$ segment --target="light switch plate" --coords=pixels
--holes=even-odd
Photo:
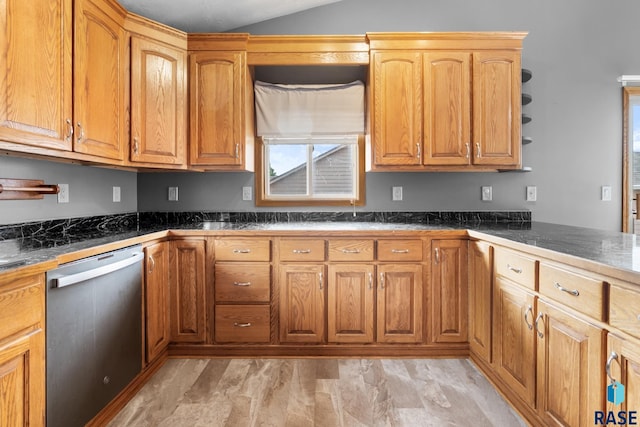
[[[604,201],[611,201],[612,199],[612,187],[610,186],[602,186],[601,189],[601,200]]]
[[[178,187],[168,187],[168,200],[171,201],[178,201]]]
[[[58,184],[59,190],[59,192],[57,196],[57,202],[60,203],[69,203],[69,184]]]
[[[395,201],[402,201],[403,199],[403,187],[401,186],[396,186],[392,187],[392,200]]]
[[[527,186],[526,189],[526,201],[530,202],[534,202],[537,201],[537,187],[535,186]]]
[[[244,186],[243,188],[242,186],[242,200],[245,201],[251,201],[252,199],[252,187],[248,186]]]
[[[482,186],[481,189],[481,200],[484,201],[492,201],[492,186]]]
[[[113,186],[113,202],[121,202],[121,188],[118,186]]]

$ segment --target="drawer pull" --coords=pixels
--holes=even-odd
[[[369,289],[373,289],[373,279],[372,274],[370,271],[368,274],[369,285]]]
[[[391,253],[398,254],[405,254],[409,253],[409,249],[391,249]]]
[[[618,354],[614,351],[612,351],[606,362],[606,373],[612,384],[616,383],[616,379],[612,377],[611,372],[611,364],[614,360],[618,361]]]
[[[233,282],[234,286],[245,287],[251,286],[251,282]]]
[[[243,323],[234,322],[234,326],[237,327],[244,328],[251,327],[251,322]]]
[[[295,254],[307,254],[311,253],[311,249],[294,249],[291,251]]]
[[[319,280],[319,290],[323,290],[323,283],[324,279],[323,274],[321,271],[319,274],[318,272]]]
[[[251,253],[251,250],[249,249],[235,249],[234,248],[233,253],[238,254],[246,254]]]
[[[571,290],[565,288],[557,282],[554,283],[554,284],[557,289],[561,291],[569,294],[573,296],[578,297],[580,293],[579,292],[577,289]]]
[[[380,289],[384,289],[385,286],[384,285],[385,274],[381,272],[380,274],[379,272],[380,282]]]
[[[440,263],[440,253],[439,248],[435,248],[435,263],[438,264]]]
[[[342,253],[347,254],[359,254],[360,252],[360,250],[358,249],[342,249]]]
[[[528,315],[530,312],[533,316],[532,305],[528,305],[527,309],[524,314],[524,320],[529,330],[532,330],[533,328],[533,324],[529,323],[528,316]]]
[[[509,264],[507,264],[507,268],[511,271],[517,274],[521,274],[523,270],[521,269],[523,268],[518,268],[513,266]]]
[[[542,339],[543,337],[544,339],[544,334],[540,329],[538,325],[538,323],[543,317],[544,316],[542,312],[539,312],[539,313],[534,322],[534,324],[538,337]]]

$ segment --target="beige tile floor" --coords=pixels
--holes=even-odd
[[[170,359],[111,422],[109,427],[142,426],[182,426],[191,427],[208,426],[413,426],[522,426],[526,425],[471,363],[464,359]]]

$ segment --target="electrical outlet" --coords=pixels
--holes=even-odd
[[[59,194],[58,192],[57,199],[58,203],[69,203],[69,198],[70,200],[69,193],[69,184],[58,184],[59,190]]]
[[[601,189],[601,200],[604,201],[611,201],[612,199],[612,187],[610,186],[602,186]]]
[[[484,201],[492,201],[492,186],[482,186],[481,189],[481,200]]]
[[[113,202],[121,202],[121,188],[118,186],[113,186]]]
[[[178,187],[168,187],[168,200],[171,201],[178,201]]]
[[[252,199],[252,187],[248,186],[244,186],[246,187],[242,187],[242,200],[245,201],[251,201]]]
[[[530,202],[534,202],[537,201],[537,187],[535,186],[527,186],[526,189],[526,201]]]
[[[402,201],[403,199],[403,187],[401,186],[396,186],[392,187],[392,200],[395,201]]]

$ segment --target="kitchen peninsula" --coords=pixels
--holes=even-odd
[[[445,213],[364,214],[354,220],[345,214],[315,214],[305,218],[303,214],[141,213],[118,219],[84,220],[102,224],[102,230],[54,247],[40,248],[28,239],[7,239],[0,244],[0,257],[24,262],[24,266],[3,269],[0,278],[0,304],[9,308],[2,337],[16,337],[0,354],[2,363],[17,351],[17,332],[26,330],[34,348],[21,347],[23,352],[38,351],[38,332],[43,340],[44,324],[31,314],[45,310],[39,296],[44,285],[43,273],[61,263],[135,244],[145,247],[145,352],[142,373],[94,421],[107,421],[168,357],[303,356],[470,357],[519,412],[533,424],[563,423],[583,426],[596,410],[606,410],[606,373],[627,386],[627,407],[639,404],[634,385],[640,334],[637,324],[640,274],[636,236],[627,234],[532,222],[527,212],[451,214]],[[29,379],[31,411],[42,405],[42,394],[38,394],[38,359],[24,358],[33,365]],[[563,410],[563,398],[581,406],[576,410]],[[111,222],[117,231],[108,231],[104,224]],[[151,218],[156,225],[148,228],[144,220]],[[14,234],[29,224],[13,227]]]

